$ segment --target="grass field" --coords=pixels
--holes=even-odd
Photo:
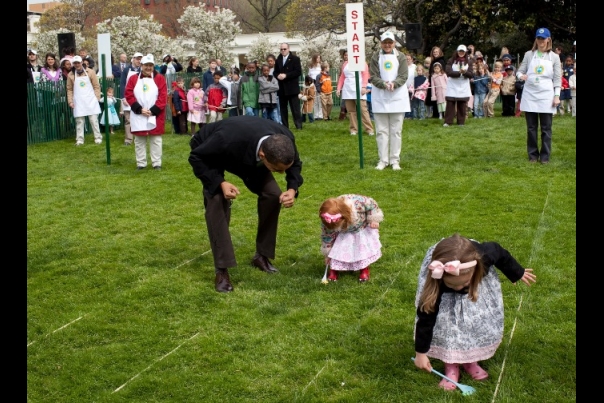
[[[494,119],[469,119],[464,127],[443,128],[441,120],[404,121],[401,171],[373,169],[377,161],[375,137],[362,136],[362,161],[358,136],[349,136],[348,121],[318,121],[295,133],[305,180],[294,208],[282,210],[274,263],[281,272],[270,276],[249,265],[254,252],[256,199],[235,176],[226,176],[243,191],[232,207],[231,230],[239,266],[230,270],[235,291],[228,294],[215,293],[213,263],[204,222],[201,186],[188,163],[188,136],[164,135],[162,171],[135,171],[134,147],[123,147],[123,130],[111,136],[109,164],[106,145],[95,145],[90,134],[84,146],[74,147],[74,139],[33,145],[27,148],[27,402],[405,402],[576,402],[576,120],[568,115],[554,117],[552,158],[549,165],[528,164],[526,152],[526,124],[523,118],[502,118],[498,109]],[[477,383],[463,373],[460,382],[478,389],[471,397],[438,389],[439,377],[414,368],[413,334],[415,289],[421,261],[428,247],[454,232],[482,241],[498,241],[526,267],[533,267],[538,282],[531,287],[510,284],[501,274],[506,313],[504,339],[495,356],[483,363],[491,377]],[[371,281],[360,285],[355,275],[342,275],[337,283],[321,284],[324,268],[320,249],[318,207],[325,198],[345,193],[363,193],[376,199],[386,216],[380,228],[383,257],[371,267]],[[442,372],[443,363],[433,359],[434,368]]]

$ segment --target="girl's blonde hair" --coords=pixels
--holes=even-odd
[[[320,207],[319,212],[319,216],[322,222],[328,229],[333,230],[340,227],[344,230],[352,223],[352,211],[349,205],[345,203],[343,198],[338,197],[336,198],[330,198],[324,201]],[[339,214],[342,216],[335,221],[328,222],[324,215],[325,214],[334,215]]]
[[[546,47],[545,51],[548,52],[552,50],[552,38],[550,37],[546,39],[547,43],[546,42]],[[537,50],[538,48],[537,39],[535,38],[532,49],[531,49],[533,52]]]
[[[499,61],[498,61],[494,63],[494,68],[497,67],[499,67],[501,70],[503,67],[503,63]]]
[[[444,264],[451,261],[458,260],[462,263],[469,262],[473,260],[478,261],[475,267],[460,270],[460,275],[473,271],[473,273],[468,290],[468,296],[472,302],[476,302],[478,295],[478,287],[485,274],[485,268],[481,260],[481,255],[469,239],[457,234],[451,236],[440,241],[434,249],[431,257],[432,261],[437,260]],[[434,312],[435,304],[445,277],[453,275],[445,272],[442,278],[438,279],[431,278],[430,270],[427,270],[426,277],[426,281],[419,302],[419,307],[420,311],[428,313]]]

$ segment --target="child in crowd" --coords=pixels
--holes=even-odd
[[[474,118],[484,118],[484,111],[483,106],[488,90],[489,79],[488,72],[485,67],[485,63],[477,63],[477,71],[472,79],[474,86]]]
[[[521,113],[520,106],[523,89],[525,81],[520,79],[517,77],[515,84],[516,92],[516,111],[514,116],[517,117],[521,117]]]
[[[443,67],[440,62],[435,62],[433,66],[433,73],[431,77],[431,99],[436,102],[436,107],[438,111],[439,119],[443,119],[446,106],[446,102],[445,95],[447,86],[448,76],[444,72]]]
[[[206,114],[209,114],[209,119],[208,123],[210,123],[222,120],[222,116],[226,106],[228,93],[226,88],[219,83],[222,73],[218,68],[213,74],[213,78],[214,82],[207,87],[204,96],[204,104],[207,110]]]
[[[190,88],[187,94],[187,101],[189,108],[187,119],[190,123],[191,133],[193,136],[196,132],[196,125],[199,125],[199,130],[206,123],[206,117],[204,103],[203,99],[204,95],[204,91],[202,89],[202,83],[200,78],[195,76],[190,80]]]
[[[320,207],[319,214],[321,221],[321,252],[325,257],[325,261],[330,267],[328,277],[328,281],[338,281],[339,271],[360,271],[359,281],[364,282],[368,280],[370,275],[369,268],[370,264],[378,260],[381,256],[381,244],[379,238],[379,224],[383,219],[383,213],[375,200],[369,197],[357,194],[346,194],[325,200]]]
[[[515,112],[515,99],[516,89],[515,87],[516,77],[513,70],[513,66],[509,65],[505,67],[505,73],[501,85],[502,114],[502,116],[514,116]]]
[[[512,63],[512,59],[511,55],[506,53],[502,57],[502,72],[505,78],[508,73],[507,72],[511,67],[512,71],[510,74],[515,75],[516,70]]]
[[[321,64],[321,73],[317,80],[316,79],[317,92],[320,93],[320,100],[322,108],[323,116],[323,120],[331,120],[330,116],[333,105],[333,98],[332,94],[333,90],[331,78],[329,71],[330,67],[326,61]]]
[[[565,111],[565,102],[570,102],[570,88],[569,83],[564,74],[564,68],[560,68],[562,69],[561,77],[560,100],[560,104],[557,105],[555,114],[564,115]],[[564,98],[564,100],[561,99]]]
[[[493,72],[489,74],[489,91],[483,103],[484,113],[486,117],[490,118],[494,117],[494,104],[500,93],[500,87],[503,79],[502,68],[503,63],[499,61],[494,64]]]
[[[278,80],[270,74],[270,66],[267,64],[263,64],[261,68],[261,75],[258,79],[259,91],[259,106],[262,111],[262,118],[280,122],[278,115],[278,88],[279,90]]]
[[[370,116],[370,120],[374,122],[374,118],[372,110],[371,95],[372,90],[371,77],[369,77],[368,82],[366,86],[366,98],[367,108]]]
[[[235,67],[231,69],[230,73],[226,76],[221,77],[219,81],[220,84],[227,89],[227,97],[228,117],[239,116],[243,114],[241,108],[241,101],[240,80],[239,69]]]
[[[560,108],[563,112],[565,108],[567,112],[571,113],[571,92],[570,87],[565,88],[563,85],[560,92]],[[574,60],[572,56],[566,56],[564,64],[562,68],[562,74],[563,82],[565,78],[568,85],[570,78],[574,73]]]
[[[315,85],[314,81],[310,75],[306,75],[304,83],[302,90],[298,96],[301,101],[303,101],[302,108],[302,122],[306,122],[306,117],[308,114],[308,119],[309,123],[314,123],[314,103],[316,91]]]
[[[174,108],[176,112],[176,116],[177,130],[175,131],[177,134],[188,135],[187,118],[189,108],[185,89],[184,78],[181,76],[177,76],[171,84],[172,86],[172,101]]]
[[[499,269],[513,284],[520,280],[529,286],[537,280],[531,268],[523,268],[508,251],[495,242],[486,242],[482,243],[454,234],[429,248],[423,260],[419,274],[415,300],[416,311],[414,335],[416,356],[414,366],[429,372],[433,369],[429,357],[444,361],[444,374],[455,381],[459,380],[459,364],[475,380],[485,380],[489,375],[477,362],[489,359],[494,355],[502,340],[504,327],[504,307],[501,286],[498,274],[495,268]],[[438,385],[445,390],[454,390],[456,385],[443,378]]]
[[[413,80],[412,89],[412,97],[411,101],[412,113],[412,118],[415,119],[424,120],[426,115],[425,100],[427,92],[427,88],[430,86],[427,78],[424,72],[424,68],[421,64],[417,64],[415,70],[415,76]]]
[[[572,116],[576,118],[576,61],[573,66],[573,75],[571,75],[569,81],[569,85],[571,92],[571,102]]]
[[[251,62],[247,64],[246,70],[240,80],[240,87],[242,107],[244,114],[248,116],[259,116],[259,107],[258,102],[260,93],[259,90],[258,77],[256,63]]]
[[[115,107],[117,101],[114,95],[114,91],[113,87],[107,87],[106,94],[107,92],[107,102],[108,118],[109,116],[108,122],[110,129],[110,134],[114,134],[114,126],[120,126],[121,122]],[[100,124],[105,126],[105,111],[104,108],[100,118]],[[101,98],[100,102],[104,102],[106,98],[102,97]]]

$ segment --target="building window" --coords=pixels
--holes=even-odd
[[[146,5],[150,5],[151,0],[150,2],[150,0],[145,0],[144,3]]]

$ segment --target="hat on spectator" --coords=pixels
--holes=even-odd
[[[170,54],[165,54],[162,58],[162,60],[167,59],[165,58],[170,56]]]
[[[512,60],[512,58],[510,54],[504,54],[501,58],[502,60],[507,59]]]
[[[73,63],[78,62],[82,63],[80,62],[82,62],[82,58],[78,55],[77,55],[73,57],[72,61]]]
[[[514,67],[511,65],[507,65],[509,66],[506,66],[504,70],[506,71],[509,70],[514,70]]]
[[[550,38],[551,36],[550,31],[546,28],[538,28],[536,32],[536,38]]]
[[[478,58],[484,59],[483,55],[480,51],[476,51],[475,54],[476,59],[480,59]]]
[[[383,33],[382,34],[380,37],[380,41],[391,40],[394,42],[395,40],[394,34],[392,32],[388,31],[387,31]]]
[[[467,52],[467,50],[466,46],[462,44],[463,45],[459,45],[457,48],[457,51],[462,51]]]
[[[138,52],[134,53],[133,58],[141,57],[141,58],[145,55],[141,54],[143,53]]]
[[[141,63],[142,64],[155,64],[154,62],[154,58],[152,54],[148,54],[142,58]]]
[[[31,54],[37,55],[37,51],[36,51],[32,49],[28,49],[28,55]]]

